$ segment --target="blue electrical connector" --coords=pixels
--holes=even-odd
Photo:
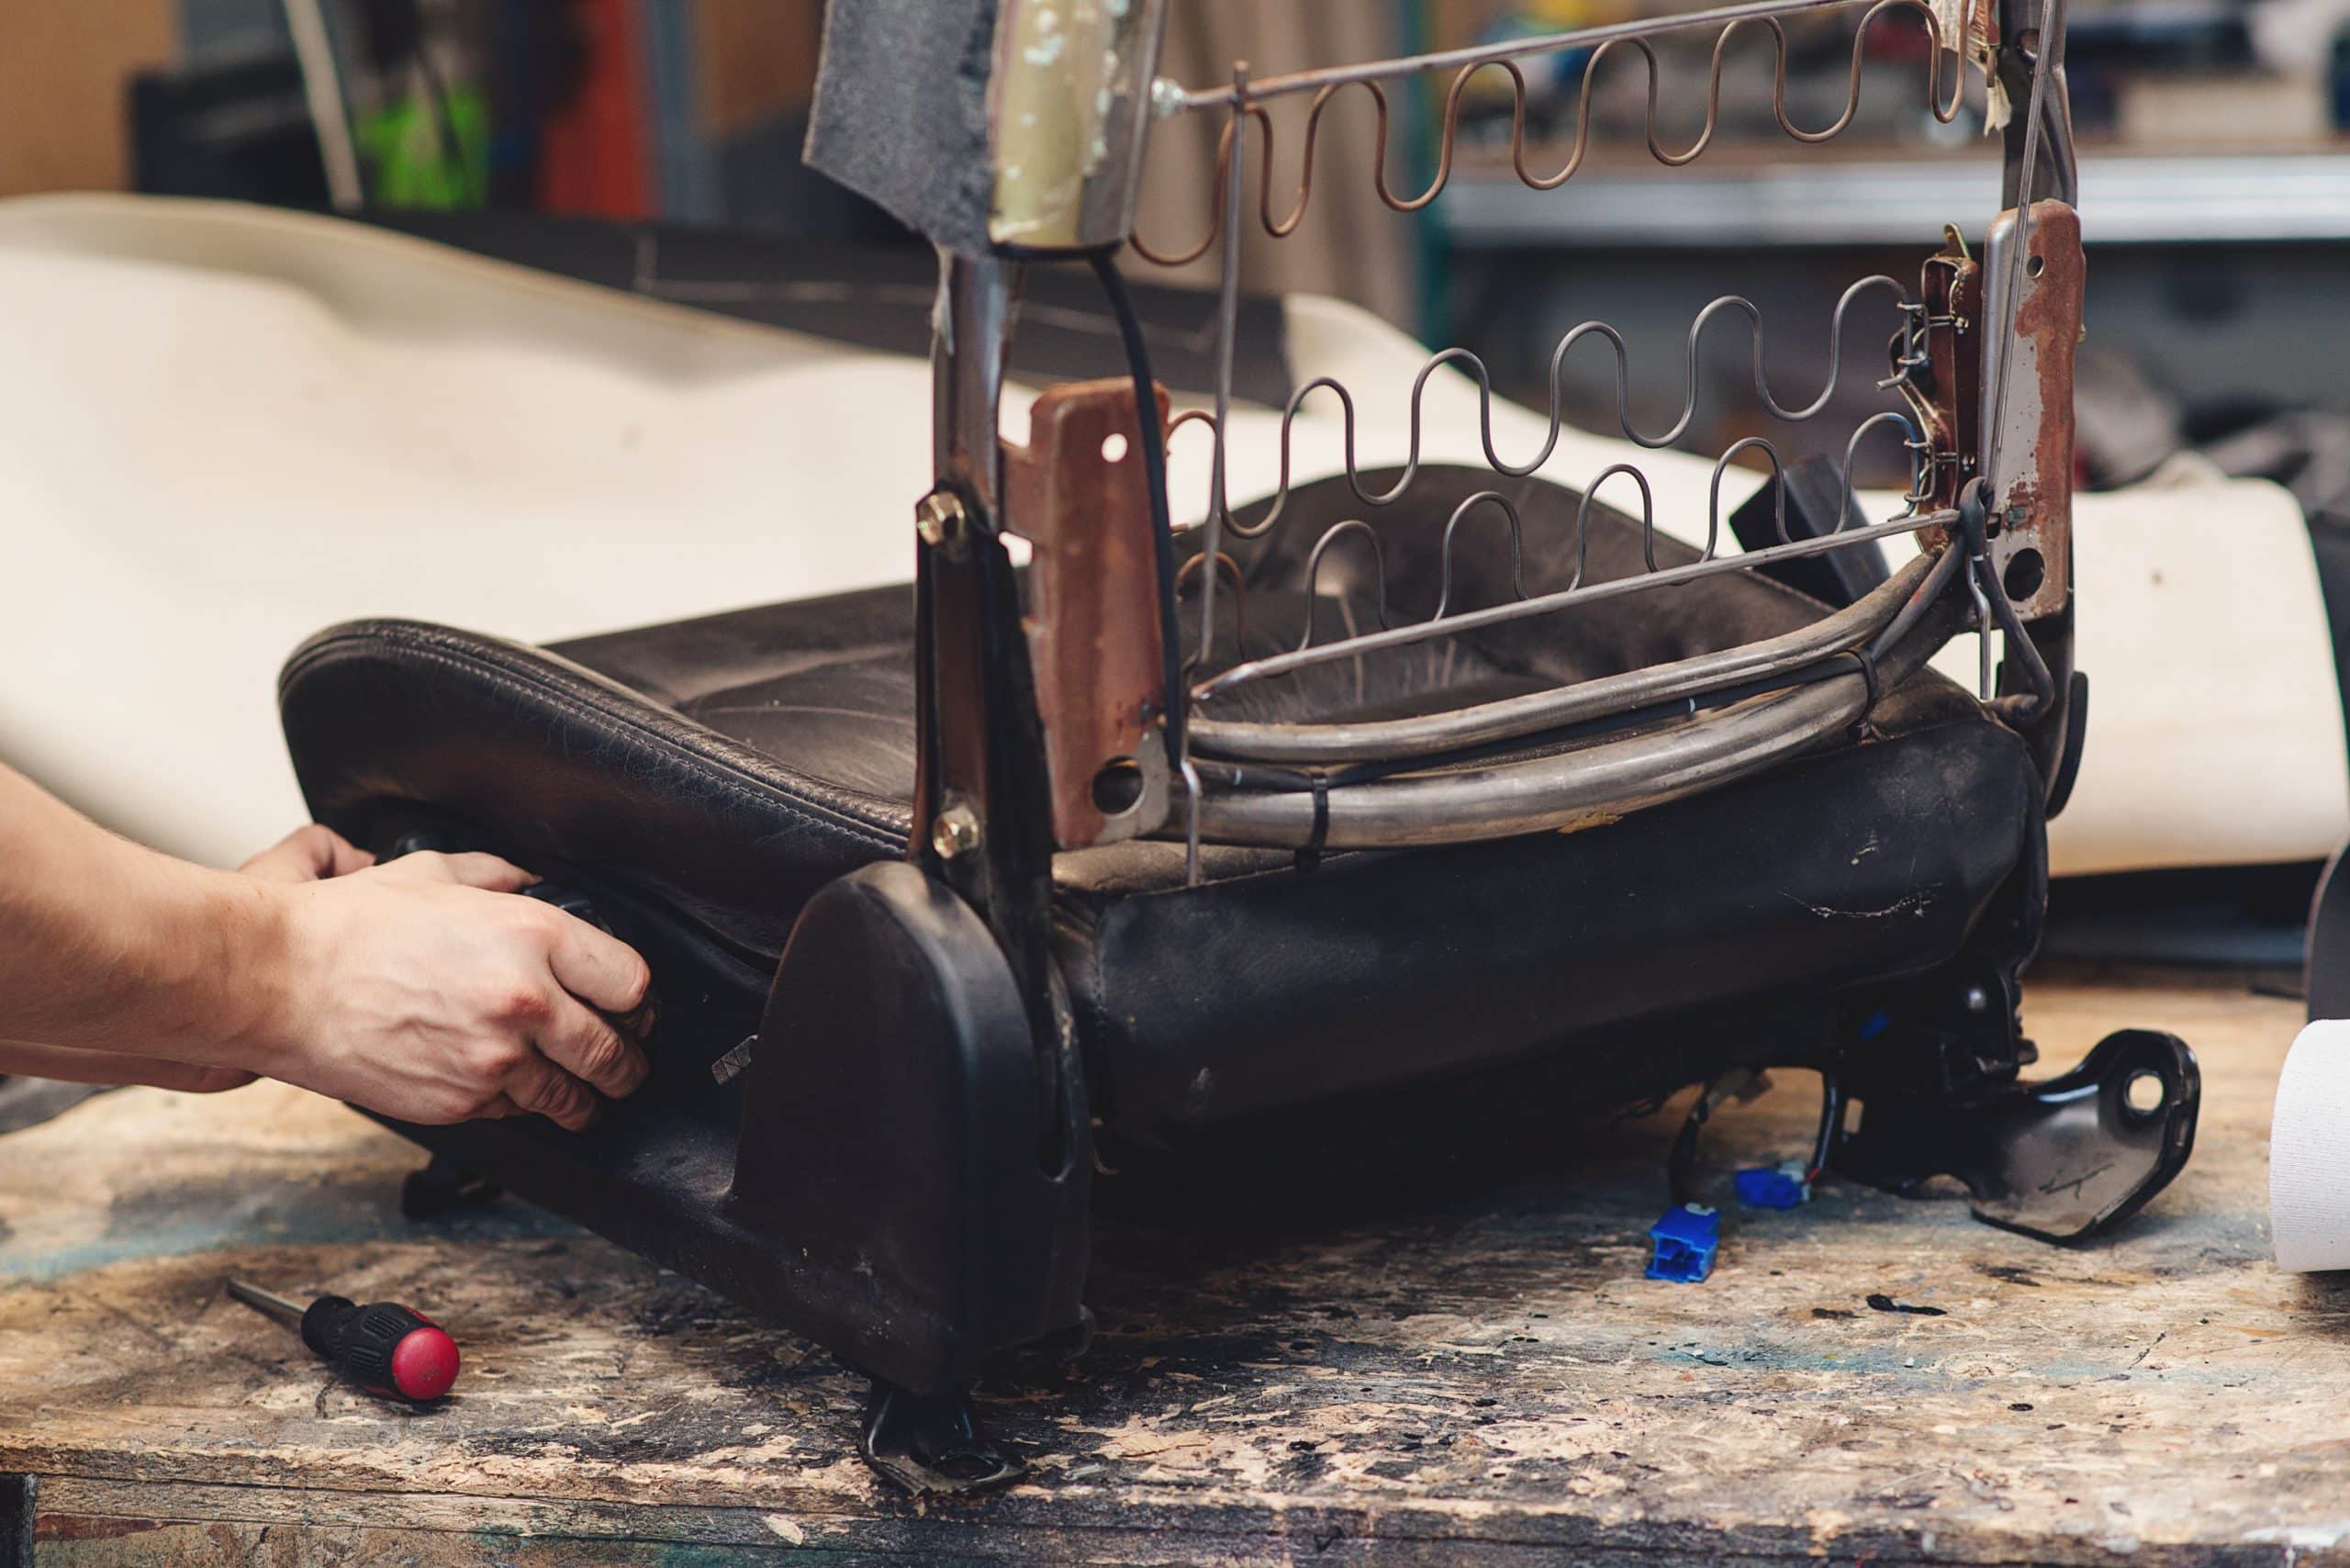
[[[1652,1250],[1646,1272],[1649,1278],[1678,1282],[1703,1282],[1711,1272],[1718,1248],[1720,1226],[1719,1212],[1701,1204],[1685,1203],[1668,1211],[1649,1231]]]
[[[1733,1179],[1739,1203],[1750,1208],[1791,1209],[1807,1203],[1812,1193],[1807,1168],[1801,1160],[1790,1160],[1774,1167],[1746,1168],[1737,1171]]]

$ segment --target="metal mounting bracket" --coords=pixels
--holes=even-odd
[[[1912,1192],[1935,1176],[1953,1176],[1967,1186],[1977,1219],[2054,1243],[2087,1239],[2131,1216],[2176,1176],[2191,1152],[2199,1103],[2199,1074],[2192,1050],[2177,1036],[2154,1030],[2126,1030],[2109,1036],[2073,1070],[2050,1081],[2011,1084],[1955,1102],[1938,1093],[1878,1095],[1864,1102],[1860,1126],[1837,1137],[1830,1166],[1841,1175],[1901,1194]]]

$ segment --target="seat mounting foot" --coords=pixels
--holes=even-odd
[[[917,1495],[968,1494],[1004,1484],[1024,1473],[1025,1466],[999,1451],[979,1431],[968,1393],[959,1390],[923,1396],[877,1379],[868,1396],[860,1444],[864,1456],[882,1474]]]

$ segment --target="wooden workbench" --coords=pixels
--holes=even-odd
[[[2299,1007],[2231,981],[2037,987],[2026,1020],[2055,1067],[2121,1024],[2176,1029],[2201,1053],[2206,1097],[2198,1153],[2181,1179],[2112,1244],[2061,1250],[1973,1224],[1962,1201],[1906,1202],[1832,1184],[1805,1211],[1731,1215],[1721,1267],[1703,1287],[1640,1278],[1673,1115],[1564,1127],[1550,1166],[1333,1229],[1181,1241],[1111,1229],[1094,1273],[1102,1335],[1079,1369],[992,1390],[984,1409],[998,1436],[1033,1460],[1033,1481],[992,1498],[925,1506],[892,1493],[851,1455],[861,1386],[825,1358],[692,1285],[510,1201],[426,1230],[401,1221],[393,1198],[416,1153],[344,1109],[269,1084],[211,1099],[125,1091],[0,1141],[0,1470],[38,1476],[38,1562],[697,1562],[798,1547],[869,1560],[1327,1561],[1656,1560],[2288,1563],[2350,1559],[2350,1288],[2278,1273],[2266,1258],[2266,1135],[2273,1084]],[[454,1329],[468,1357],[459,1395],[436,1413],[407,1415],[331,1384],[285,1330],[219,1295],[230,1271],[284,1287],[411,1300]],[[1800,1148],[1812,1110],[1801,1080],[1709,1128],[1708,1160],[1721,1167]],[[1871,1308],[1872,1294],[1941,1315]]]

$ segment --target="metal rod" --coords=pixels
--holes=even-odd
[[[1002,455],[998,420],[1012,306],[1006,263],[997,258],[968,258],[940,249],[940,282],[933,320],[934,462],[935,477],[967,483],[987,509],[992,521],[999,504]]]
[[[1210,489],[1204,553],[1212,560],[1218,554],[1225,529],[1230,525],[1226,476],[1230,402],[1237,314],[1240,161],[1237,156],[1228,165],[1222,193],[1225,217],[1220,256],[1219,327],[1212,440]],[[1202,583],[1199,657],[1206,660],[1213,646],[1215,581],[1212,573]],[[1232,118],[1236,146],[1245,145],[1247,118],[1237,109]],[[1246,62],[1236,67],[1236,83],[1246,83]]]
[[[1789,673],[1857,645],[1890,628],[1929,578],[1932,565],[1921,555],[1856,603],[1795,632],[1735,647],[1489,702],[1408,718],[1346,722],[1275,722],[1200,720],[1198,745],[1209,756],[1293,766],[1319,766],[1439,755],[1549,731]]]
[[[1381,648],[1403,645],[1532,616],[1643,589],[1689,582],[1727,571],[1753,570],[1776,561],[1808,557],[1841,547],[1955,523],[1959,513],[1948,510],[1908,516],[1864,528],[1852,529],[1734,556],[1727,556],[1578,587],[1512,603],[1452,615],[1440,622],[1424,622],[1351,637],[1340,642],[1270,655],[1238,665],[1193,689],[1195,700],[1208,700],[1242,684]]]
[[[306,1314],[306,1309],[301,1305],[248,1282],[232,1278],[225,1282],[229,1295],[240,1301],[298,1327]]]
[[[1381,81],[1457,66],[1469,66],[1580,47],[1595,46],[1614,39],[1639,38],[1751,18],[1852,8],[1874,0],[1751,0],[1747,3],[1500,42],[1268,77],[1247,85],[1245,96],[1256,101],[1354,83]],[[1158,95],[1163,106],[1170,112],[1237,105],[1244,95],[1237,86],[1176,90]]]
[[[1218,558],[1226,515],[1226,454],[1237,320],[1239,214],[1242,159],[1237,155],[1246,144],[1248,65],[1241,61],[1234,68],[1235,107],[1229,130],[1237,155],[1227,162],[1222,195],[1225,218],[1221,246],[1215,394],[1209,502],[1204,554],[1211,563]],[[1176,769],[1190,784],[1186,790],[1186,884],[1196,884],[1199,878],[1199,847],[1202,833],[1200,792],[1190,756],[1189,722],[1185,722]],[[1202,577],[1199,659],[1207,660],[1214,643],[1216,573],[1210,569]],[[1169,690],[1169,703],[1189,703],[1192,698],[1186,691]]]
[[[1606,743],[1479,767],[1330,786],[1319,796],[1300,789],[1214,791],[1203,806],[1208,835],[1221,844],[1290,848],[1314,844],[1332,849],[1410,846],[1472,841],[1603,822],[1625,812],[1713,789],[1830,741],[1868,711],[1873,690],[1908,679],[1952,633],[1959,611],[1947,598],[1882,658],[1874,685],[1859,668],[1745,700],[1718,712]]]

